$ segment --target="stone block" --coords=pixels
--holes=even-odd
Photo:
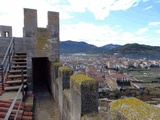
[[[52,62],[53,74],[53,79],[54,81],[57,77],[58,79],[58,68],[63,65],[59,62],[55,61],[56,62]]]
[[[75,74],[70,77],[71,81],[71,100],[73,103],[72,108],[73,118],[77,116],[78,114],[78,118],[82,118],[80,117],[86,114],[94,113],[98,113],[98,85],[96,81],[94,79],[82,74]]]
[[[66,66],[62,67],[59,67],[58,75],[59,74],[58,76],[61,78],[61,82],[62,88],[63,90],[67,88],[70,88],[70,77],[73,73],[73,69]]]

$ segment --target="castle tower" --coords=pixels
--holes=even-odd
[[[23,33],[23,37],[35,37],[36,36],[37,24],[37,10],[24,8],[24,26]]]

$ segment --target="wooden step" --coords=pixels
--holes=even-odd
[[[7,86],[9,87],[5,87],[5,91],[16,90],[17,90],[21,87],[19,86]],[[27,86],[28,85],[24,85],[24,90]]]
[[[28,56],[24,55],[14,55],[13,58],[26,58]]]
[[[27,53],[22,53],[24,52],[20,53],[22,52],[16,52],[15,55],[27,55]]]
[[[26,62],[12,62],[12,64],[17,65],[26,65],[28,63]]]
[[[18,62],[25,62],[26,60],[26,58],[14,58],[11,60]]]
[[[10,75],[7,77],[12,78],[18,78],[22,76],[20,75]],[[23,77],[27,77],[27,74],[23,74]]]
[[[21,73],[22,71],[22,70],[10,70],[9,72],[12,74],[17,73]],[[23,73],[26,73],[27,72],[26,68],[25,70],[23,70]]]
[[[11,81],[12,80],[8,81],[5,83],[10,84],[22,83],[22,80],[13,80]],[[28,82],[27,81],[27,79],[24,79],[24,83]]]
[[[26,66],[11,66],[11,69],[24,69],[22,68],[26,69],[28,67]]]

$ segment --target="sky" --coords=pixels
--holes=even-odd
[[[124,45],[130,43],[136,43],[155,46],[160,46],[160,0],[0,0],[0,25],[12,26],[13,34],[14,37],[22,37],[23,19],[24,21],[23,12],[23,8],[37,9],[38,19],[38,27],[46,27],[47,23],[47,11],[52,11],[59,12],[60,16],[60,41],[72,40],[75,41],[82,41],[98,46],[102,46],[108,44],[115,44]]]

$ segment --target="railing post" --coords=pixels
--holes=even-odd
[[[7,59],[8,57],[8,63],[7,67],[9,64],[9,71],[11,69],[11,65],[10,67],[11,61],[11,55],[10,51],[11,53],[11,48],[9,48],[9,51],[7,57],[8,55]]]
[[[13,37],[13,54],[15,54],[15,39]]]
[[[24,81],[23,70],[21,70],[21,74],[22,84],[22,96],[24,100]]]
[[[0,66],[1,77],[2,81],[1,80],[2,84],[2,89],[4,92],[4,76],[3,65]]]

